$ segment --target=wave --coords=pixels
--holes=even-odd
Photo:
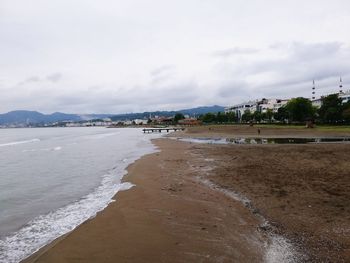
[[[53,148],[53,151],[58,151],[62,150],[62,147],[60,146],[56,146],[58,147]]]
[[[87,220],[93,217],[100,211],[107,207],[113,200],[114,195],[119,191],[131,188],[133,185],[129,183],[121,183],[121,179],[127,172],[126,170],[127,166],[135,161],[145,154],[156,152],[157,148],[151,143],[150,139],[161,135],[153,136],[139,137],[138,131],[133,131],[134,134],[126,137],[131,139],[136,138],[136,142],[124,153],[118,153],[114,168],[108,169],[102,177],[99,185],[88,194],[79,199],[74,201],[67,205],[51,212],[36,217],[18,230],[18,231],[1,237],[0,244],[0,263],[11,263],[20,262],[57,238],[73,230]],[[34,151],[55,151],[64,150],[66,144],[57,144],[51,147],[39,149],[30,149],[24,150],[29,152]],[[117,134],[115,133],[107,133],[94,136],[90,136],[90,139],[95,138],[97,139]],[[125,141],[122,145],[128,145]],[[85,140],[87,136],[82,136]]]
[[[108,174],[103,177],[101,185],[93,192],[85,196],[78,201],[50,213],[36,217],[17,232],[0,241],[0,263],[12,263],[19,262],[37,251],[57,238],[73,230],[85,221],[95,216],[100,211],[107,207],[109,203],[113,202],[112,198],[118,191],[130,189],[133,185],[127,182],[123,183],[115,184],[115,174]]]
[[[1,144],[0,143],[0,147],[11,146],[16,145],[29,143],[38,142],[41,140],[36,138],[34,139],[19,141],[10,142]]]

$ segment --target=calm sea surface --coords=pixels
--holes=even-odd
[[[17,262],[31,254],[47,243],[68,232],[107,206],[116,192],[131,187],[129,183],[120,183],[122,177],[125,173],[125,168],[131,163],[143,155],[156,150],[149,140],[160,135],[144,134],[138,129],[74,128],[36,128],[34,129],[0,129],[0,262]]]

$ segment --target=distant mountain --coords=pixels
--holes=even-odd
[[[147,118],[151,115],[152,116],[163,116],[170,117],[180,112],[186,115],[194,116],[198,116],[210,112],[220,112],[224,111],[224,107],[215,105],[216,106],[207,106],[194,108],[175,111],[159,111],[138,113],[120,114],[116,115],[112,114],[87,114],[83,115],[75,114],[69,114],[57,112],[50,114],[43,114],[39,112],[35,111],[18,110],[9,112],[8,113],[0,114],[0,125],[4,126],[9,125],[23,126],[28,125],[38,125],[49,124],[57,122],[70,121],[76,122],[97,119],[102,119],[110,117],[113,121],[124,120],[140,119]]]
[[[205,106],[188,109],[185,109],[178,112],[180,112],[184,114],[193,115],[199,115],[208,113],[212,113],[223,112],[225,108],[222,106],[215,105],[213,106]]]
[[[162,116],[169,117],[173,116],[177,113],[181,113],[187,115],[193,116],[197,116],[208,113],[213,113],[222,112],[224,111],[224,107],[216,105],[212,106],[205,106],[175,111],[158,111],[150,112],[136,113],[120,114],[112,116],[111,119],[114,121],[123,120],[130,119],[128,120],[137,119],[142,119],[147,118],[150,116],[154,117],[155,116]]]
[[[57,112],[50,114],[43,114],[39,112],[35,111],[18,110],[16,111],[12,111],[4,114],[0,114],[0,125],[29,125],[48,124],[56,122],[69,121],[73,121],[73,122],[77,121],[88,120],[93,119],[104,118],[112,115],[98,114],[94,114],[81,116],[76,114],[68,114]]]
[[[76,121],[80,119],[79,116],[73,114],[69,114],[59,113],[58,112],[48,115],[47,115],[34,111],[16,110],[18,111],[12,111],[4,114],[0,114],[0,125],[6,125],[13,124],[11,125],[25,124],[29,124],[50,123],[60,121],[69,120]]]

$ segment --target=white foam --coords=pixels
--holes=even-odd
[[[264,262],[269,263],[294,263],[299,261],[300,256],[293,246],[289,241],[289,240],[280,235],[271,232],[267,232],[268,240],[265,245],[265,251]],[[198,179],[204,184],[209,187],[223,193],[229,197],[237,201],[241,202],[245,206],[251,210],[255,210],[254,209],[250,200],[241,194],[231,190],[224,189],[218,186],[209,180],[205,179],[199,177]],[[255,215],[260,218],[263,222],[262,224],[266,226],[270,226],[268,221],[264,217],[260,215]]]
[[[7,237],[3,240],[0,240],[0,263],[11,263],[18,262],[29,256],[58,237],[71,231],[88,219],[95,216],[97,212],[103,210],[112,200],[112,198],[118,191],[130,189],[133,185],[129,182],[117,184],[113,183],[115,175],[113,174],[108,174],[103,177],[101,185],[92,193],[85,196],[78,201],[48,214],[39,216],[30,222],[19,231],[12,235]]]
[[[265,255],[265,262],[268,263],[291,263],[298,262],[297,252],[295,251],[293,246],[288,240],[283,237],[279,235],[270,235],[269,238],[270,243],[268,244]]]
[[[193,143],[206,144],[227,144],[226,140],[221,138],[176,138],[181,141]]]
[[[41,140],[36,138],[34,139],[19,141],[10,142],[1,144],[0,143],[0,147],[11,146],[22,144],[37,142],[38,142]]]
[[[62,147],[60,146],[58,146],[52,149],[55,151],[58,151],[62,150]]]
[[[85,221],[95,216],[100,211],[107,207],[113,200],[113,196],[119,191],[130,189],[133,185],[127,182],[121,184],[121,178],[128,172],[124,169],[130,164],[145,154],[157,151],[155,146],[150,143],[151,136],[145,140],[149,144],[138,148],[134,151],[130,157],[122,159],[115,168],[103,176],[101,184],[91,193],[83,197],[77,201],[59,209],[44,215],[41,215],[35,218],[18,231],[0,240],[0,263],[17,263],[31,255],[57,238],[73,230]]]

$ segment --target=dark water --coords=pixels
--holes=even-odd
[[[350,137],[326,137],[322,138],[179,138],[179,140],[196,143],[215,144],[300,144],[335,143],[345,143],[350,142]]]
[[[227,138],[226,141],[227,143],[238,144],[303,144],[314,143],[318,143],[349,142],[350,138],[344,138],[346,137],[342,138],[237,138]]]

